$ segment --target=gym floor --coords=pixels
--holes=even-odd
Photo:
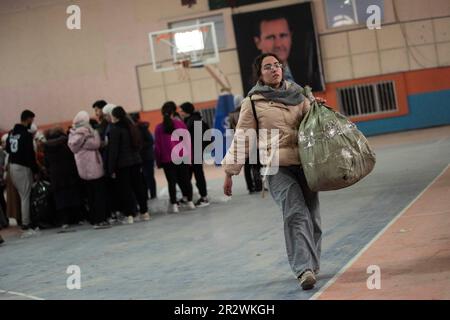
[[[15,227],[0,231],[6,241],[0,248],[0,299],[208,299],[268,299],[283,300],[306,299],[450,299],[450,126],[433,128],[372,137],[368,138],[377,155],[377,163],[373,173],[350,188],[320,194],[323,235],[321,270],[316,287],[309,291],[302,291],[291,271],[286,257],[281,212],[267,193],[265,199],[259,194],[247,195],[243,175],[235,178],[232,199],[227,199],[222,192],[223,174],[221,168],[206,167],[209,192],[212,204],[208,207],[166,215],[167,192],[162,171],[156,173],[160,195],[159,199],[150,203],[153,220],[146,222],[116,226],[110,229],[94,230],[88,226],[71,227],[70,232],[58,233],[59,229],[45,230],[30,238],[21,238],[19,230]],[[66,285],[69,274],[65,272],[70,265],[79,266],[81,274],[81,289],[69,290]]]

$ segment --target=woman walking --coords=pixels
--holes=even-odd
[[[229,196],[232,194],[232,175],[238,175],[244,163],[234,163],[235,153],[244,152],[248,154],[248,149],[236,151],[237,139],[245,139],[244,133],[250,129],[279,129],[279,147],[277,151],[279,158],[279,169],[276,174],[267,176],[270,192],[273,198],[282,210],[284,225],[285,240],[288,258],[291,268],[304,290],[312,289],[316,282],[315,273],[319,272],[321,245],[321,225],[318,194],[308,188],[299,157],[297,138],[297,132],[300,122],[310,107],[309,102],[301,93],[302,88],[296,84],[283,80],[283,67],[276,54],[262,54],[255,59],[253,66],[254,74],[257,82],[243,102],[233,142],[223,162],[226,175],[224,185],[224,193]],[[266,141],[260,141],[260,145],[268,145]]]
[[[140,150],[142,147],[142,143],[139,130],[121,106],[118,106],[113,109],[111,118],[113,123],[109,135],[110,139],[108,149],[108,172],[111,177],[116,180],[116,185],[121,189],[116,191],[120,200],[123,214],[128,217],[128,223],[132,224],[136,215],[136,200],[139,206],[139,211],[143,220],[146,221],[150,220],[150,215],[148,212],[148,206],[147,202],[148,198],[144,182],[142,167],[142,160],[140,156]]]

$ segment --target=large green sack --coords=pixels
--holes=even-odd
[[[302,121],[299,128],[298,135],[299,152],[302,165],[309,188],[313,191],[322,191],[335,190],[351,186],[369,174],[373,169],[376,161],[375,154],[371,149],[367,140],[357,127],[344,116],[328,107],[313,100],[310,111],[309,110]]]

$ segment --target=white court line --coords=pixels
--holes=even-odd
[[[360,257],[383,233],[403,215],[436,181],[450,168],[450,164],[449,164],[415,199],[409,203],[409,205],[402,210],[397,216],[376,235],[367,245],[355,256],[331,279],[317,292],[308,300],[315,300],[325,291],[332,285],[333,285],[340,276]]]
[[[34,300],[45,300],[45,299],[34,296],[21,293],[12,291],[1,290],[0,288],[0,293],[2,293],[14,295],[25,297]]]

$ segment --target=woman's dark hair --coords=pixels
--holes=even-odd
[[[164,132],[170,134],[174,131],[174,127],[173,122],[171,118],[175,113],[177,108],[175,103],[173,101],[169,101],[164,103],[161,110],[163,117],[163,124]]]
[[[276,54],[272,53],[265,53],[256,57],[253,63],[252,70],[253,68],[253,79],[254,83],[256,83],[260,80],[262,72],[262,62],[264,59],[265,58],[270,56],[273,57],[278,60],[278,62],[282,63],[280,59]],[[283,73],[283,80],[284,78],[284,71]]]
[[[57,138],[63,135],[65,135],[65,132],[63,128],[58,126],[56,127],[55,127],[45,130],[43,134],[44,134],[44,137],[48,140]]]
[[[107,102],[104,100],[99,100],[95,102],[94,103],[92,106],[92,108],[96,108],[103,109],[103,107],[107,105]]]
[[[91,118],[89,121],[90,124],[92,128],[97,128],[98,125],[98,121],[95,119]]]
[[[140,150],[142,146],[142,139],[141,134],[139,130],[135,124],[128,116],[126,112],[123,107],[119,106],[116,106],[112,111],[112,116],[119,120],[119,123],[125,126],[129,133],[130,134],[132,146],[137,150]]]

